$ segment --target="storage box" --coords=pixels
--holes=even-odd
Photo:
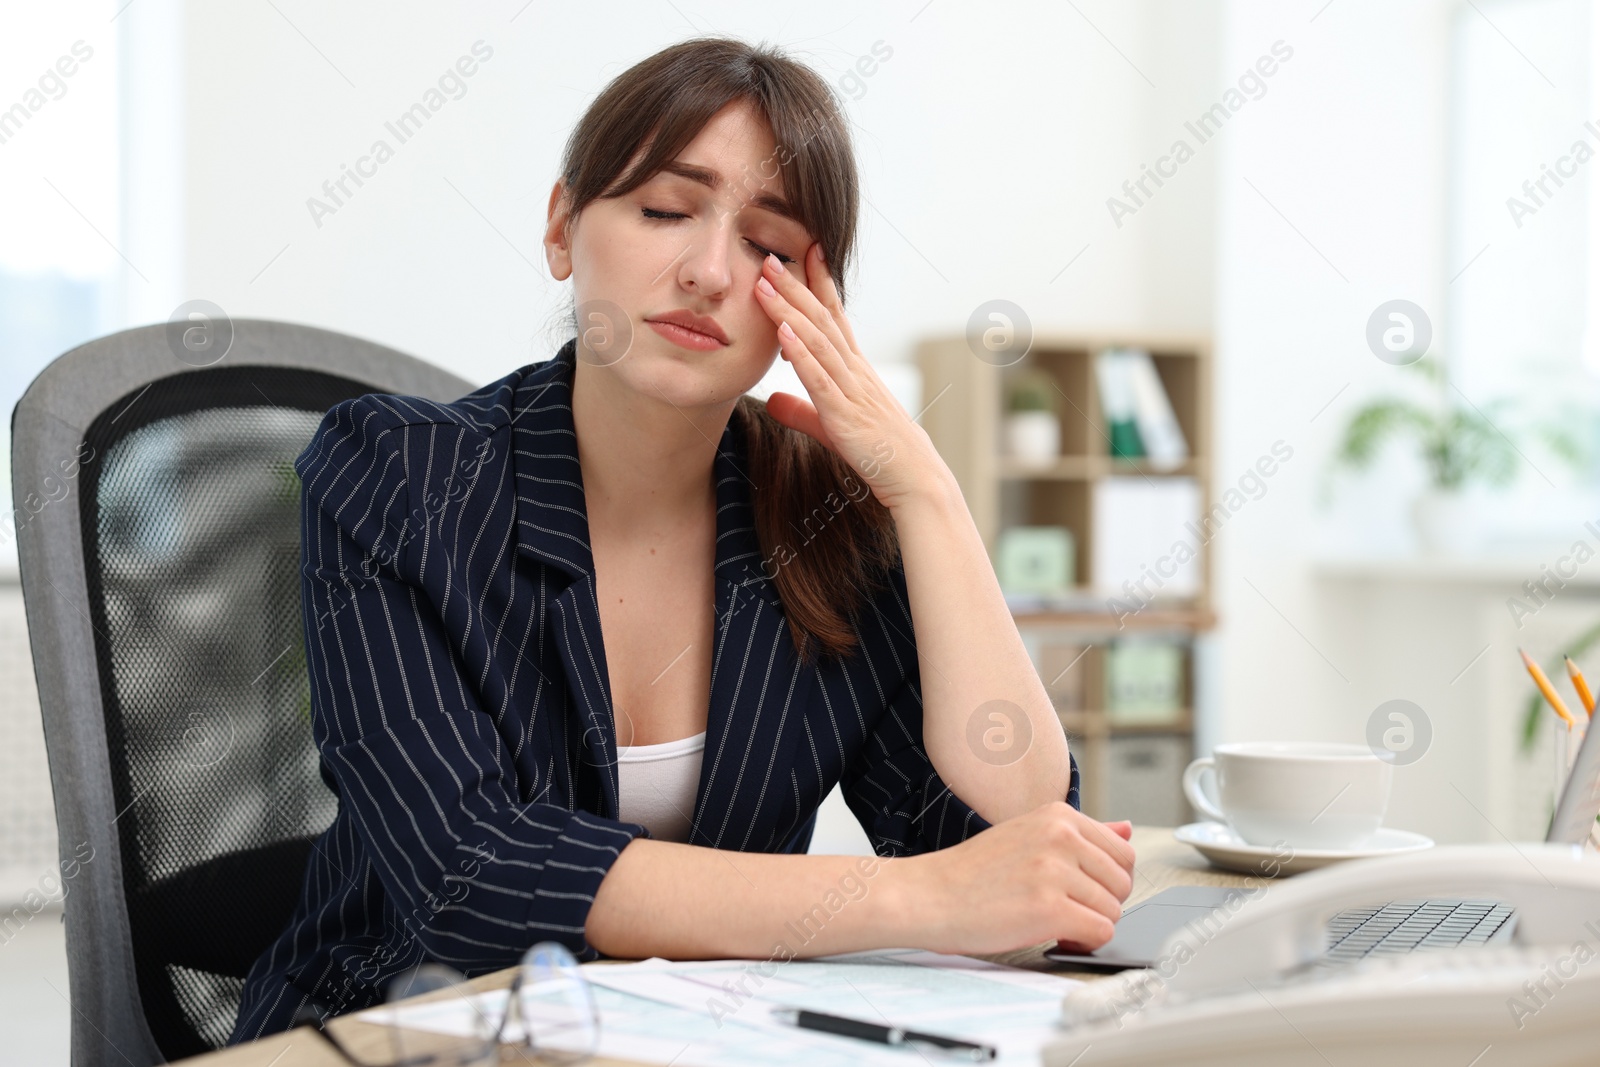
[[[1183,647],[1175,642],[1157,639],[1135,638],[1116,641],[1105,651],[1105,707],[1111,725],[1165,725],[1181,723],[1183,716]]]
[[[1014,526],[1001,531],[998,548],[997,577],[1004,592],[1020,594],[1065,594],[1071,591],[1076,568],[1074,539],[1070,530],[1061,526]]]
[[[1192,820],[1192,814],[1181,788],[1181,776],[1192,756],[1192,742],[1187,734],[1113,735],[1109,740],[1106,820],[1129,819],[1137,825],[1180,826]]]

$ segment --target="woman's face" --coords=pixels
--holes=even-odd
[[[623,387],[685,407],[732,402],[762,379],[777,354],[776,326],[757,303],[754,288],[766,252],[776,253],[786,266],[802,264],[813,239],[798,221],[786,216],[778,150],[766,119],[749,102],[737,101],[719,111],[669,166],[623,197],[593,200],[580,214],[568,235],[561,232],[567,214],[559,181],[552,192],[545,248],[554,278],[573,277],[582,360],[606,367]],[[700,330],[722,335],[712,340],[705,332],[682,333],[659,321],[676,313],[697,317]]]

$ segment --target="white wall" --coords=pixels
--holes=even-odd
[[[1448,333],[1452,283],[1472,255],[1449,230],[1452,20],[1465,9],[1445,0],[1392,4],[1369,0],[1287,5],[1237,1],[1225,5],[1223,71],[1240,70],[1278,37],[1296,49],[1269,96],[1238,120],[1221,152],[1217,219],[1218,483],[1224,487],[1280,437],[1296,450],[1262,499],[1241,510],[1215,543],[1225,639],[1219,649],[1220,712],[1212,739],[1297,738],[1360,741],[1377,705],[1395,698],[1416,701],[1433,723],[1433,748],[1421,762],[1398,769],[1391,822],[1445,840],[1494,840],[1531,822],[1508,777],[1512,762],[1503,749],[1527,689],[1516,681],[1518,636],[1501,604],[1524,576],[1538,577],[1535,555],[1521,555],[1494,573],[1438,571],[1422,560],[1390,571],[1318,567],[1318,557],[1411,551],[1406,505],[1421,481],[1419,466],[1397,452],[1386,455],[1382,472],[1334,493],[1333,507],[1319,508],[1316,494],[1339,430],[1361,401],[1404,387],[1405,373],[1376,359],[1364,341],[1365,322],[1379,303],[1405,297],[1431,312],[1437,352],[1451,353],[1461,342]],[[1496,294],[1479,293],[1479,322],[1515,318],[1516,307],[1484,307]],[[1556,636],[1528,644],[1542,658],[1560,647]],[[1566,506],[1546,493],[1531,510]]]
[[[1078,6],[1137,66],[1161,74],[1159,94],[1069,5],[863,4],[832,2],[777,8],[729,3],[677,4],[640,4],[532,5],[518,15],[520,0],[484,10],[419,4],[327,8],[305,4],[266,5],[187,5],[186,297],[212,299],[233,315],[292,319],[368,336],[486,381],[554,350],[546,325],[565,294],[546,274],[538,241],[563,139],[608,78],[661,47],[704,29],[775,41],[835,79],[880,39],[894,52],[847,106],[856,134],[865,194],[860,264],[850,310],[867,354],[885,362],[909,358],[916,337],[961,329],[973,306],[999,295],[1023,305],[1041,328],[1144,327],[1155,317],[1174,328],[1206,329],[1210,320],[1206,175],[1198,170],[1149,215],[1183,231],[1163,249],[1156,225],[1112,229],[1102,202],[1143,159],[1151,109],[1188,83],[1208,80],[1207,5],[1082,3]],[[459,100],[452,100],[337,212],[315,226],[305,201],[385,132],[383,127],[479,38],[495,50]]]
[[[1217,336],[1217,487],[1231,484],[1280,438],[1295,450],[1260,500],[1239,511],[1215,542],[1220,612],[1229,621],[1222,662],[1222,737],[1329,738],[1357,731],[1372,708],[1394,694],[1370,691],[1357,661],[1321,622],[1309,564],[1322,542],[1314,491],[1333,436],[1355,402],[1392,379],[1395,369],[1376,359],[1363,340],[1367,316],[1381,302],[1398,296],[1436,307],[1447,276],[1441,259],[1446,67],[1445,2],[1386,5],[1353,0],[1332,5],[1310,22],[1313,6],[1237,2],[1226,4],[1223,71],[1243,70],[1280,38],[1294,49],[1268,96],[1241,112],[1223,143],[1218,181]]]

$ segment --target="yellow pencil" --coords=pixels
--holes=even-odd
[[[1569,676],[1578,694],[1588,716],[1592,719],[1596,704],[1595,696],[1581,671],[1571,658],[1567,656],[1565,661]]]
[[[1562,701],[1545,674],[1535,661],[1525,651],[1518,649],[1527,669],[1546,699],[1561,719],[1566,723],[1569,728],[1575,724],[1575,720]]]

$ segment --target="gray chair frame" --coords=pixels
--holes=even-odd
[[[46,739],[63,871],[73,864],[64,902],[72,1016],[73,1067],[121,1066],[166,1063],[145,1020],[134,967],[103,709],[89,609],[76,468],[72,466],[92,422],[113,404],[158,380],[200,369],[178,359],[169,345],[166,323],[129,329],[87,343],[58,357],[33,381],[12,414],[13,513],[28,626]],[[218,365],[251,365],[319,371],[370,384],[372,391],[454,400],[476,387],[446,370],[380,344],[322,329],[269,320],[235,320],[233,343]],[[83,843],[94,849],[92,861],[81,863]]]

